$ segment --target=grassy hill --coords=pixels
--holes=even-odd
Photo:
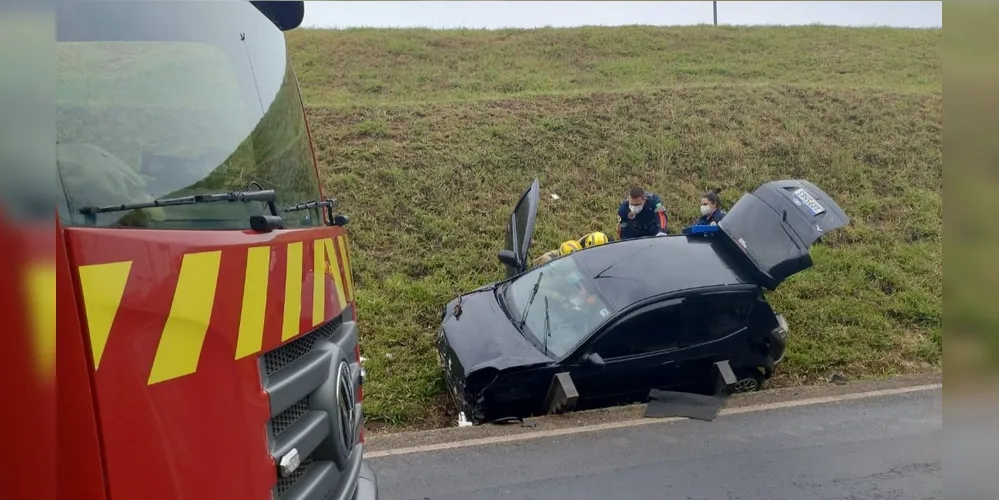
[[[370,375],[365,398],[367,416],[394,424],[433,425],[446,413],[432,341],[443,304],[451,297],[502,276],[496,254],[502,241],[506,216],[532,179],[540,178],[543,194],[534,254],[592,230],[615,231],[615,207],[635,181],[663,196],[675,228],[694,220],[701,192],[719,186],[726,206],[767,180],[792,177],[808,178],[834,196],[852,218],[852,225],[830,236],[812,251],[816,266],[788,281],[770,297],[774,307],[787,316],[792,329],[789,353],[777,384],[807,383],[840,371],[853,378],[940,369],[942,320],[942,31],[811,27],[794,28],[628,27],[489,31],[453,30],[299,30],[288,37],[302,85],[327,191],[338,197],[351,221],[363,347]]]

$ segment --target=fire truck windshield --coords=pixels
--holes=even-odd
[[[297,85],[288,60],[283,33],[249,2],[148,2],[88,1],[60,3],[57,12],[57,166],[62,188],[58,211],[63,225],[78,226],[195,229],[248,229],[251,215],[269,213],[266,203],[219,203],[148,206],[154,200],[224,192],[273,190],[286,228],[322,225],[320,209],[285,212],[284,207],[321,197]],[[82,208],[142,204],[144,208],[84,216]]]

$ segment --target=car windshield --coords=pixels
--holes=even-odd
[[[57,166],[63,194],[58,207],[63,225],[192,229],[248,229],[250,215],[265,213],[265,203],[213,203],[106,212],[90,219],[81,215],[81,208],[141,203],[191,195],[238,191],[275,190],[278,209],[321,198],[298,88],[288,59],[283,33],[249,2],[131,2],[99,1],[63,4],[58,7],[56,58],[56,98]],[[318,209],[281,214],[287,227],[320,226],[322,217]]]
[[[550,335],[547,342],[547,354],[558,359],[616,311],[597,294],[592,281],[585,277],[571,254],[530,271],[514,279],[506,288],[504,294],[514,322],[518,324],[525,313],[535,285],[541,277],[537,293],[527,313],[524,331],[525,336],[532,336],[537,345],[544,345],[545,319],[545,299],[548,298]]]

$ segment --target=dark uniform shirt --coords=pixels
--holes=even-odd
[[[727,213],[719,208],[707,215],[698,218],[694,225],[707,225],[716,224],[720,222]]]
[[[645,193],[646,201],[641,211],[635,214],[633,218],[629,218],[630,209],[628,199],[623,200],[618,209],[619,221],[618,236],[621,240],[646,236],[654,236],[661,232],[667,232],[668,219],[661,198],[654,193]]]

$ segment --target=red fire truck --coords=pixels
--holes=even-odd
[[[57,371],[58,495],[64,499],[160,500],[376,499],[376,477],[363,459],[362,368],[345,216],[334,212],[335,200],[324,195],[298,85],[288,57],[283,33],[301,24],[304,2],[188,1],[131,2],[87,1],[57,3],[56,155],[59,186],[56,251],[58,295]]]

